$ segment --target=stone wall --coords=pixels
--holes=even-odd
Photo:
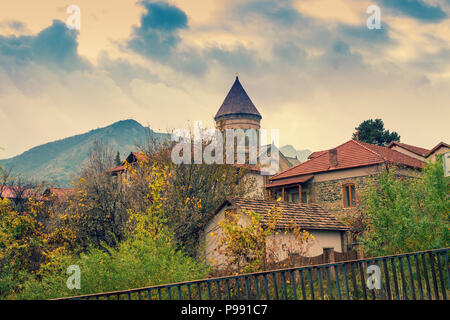
[[[359,192],[361,192],[369,183],[373,179],[372,176],[360,176],[358,177],[352,177],[327,181],[313,182],[311,188],[311,194],[312,202],[318,204],[329,212],[339,217],[343,216],[347,210],[352,210],[355,208],[344,208],[344,192],[343,188],[344,184],[355,183],[355,193],[357,198]]]

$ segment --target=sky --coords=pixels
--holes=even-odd
[[[38,145],[105,126],[124,119],[133,119],[160,132],[189,126],[195,121],[202,121],[205,128],[214,126],[213,118],[231,87],[238,71],[240,81],[263,117],[261,125],[266,129],[279,129],[280,145],[290,144],[299,149],[321,150],[334,147],[350,139],[358,124],[367,119],[381,118],[389,130],[399,132],[402,142],[430,149],[441,141],[449,142],[450,94],[450,0],[277,0],[207,0],[138,1],[132,0],[111,1],[103,0],[16,0],[0,2],[0,159],[12,157]],[[381,15],[381,29],[369,29],[365,23],[371,15],[366,9],[371,5],[378,5]],[[71,4],[80,8],[80,30],[67,29],[66,23],[72,12],[66,12]]]

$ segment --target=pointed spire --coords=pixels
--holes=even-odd
[[[262,117],[245,91],[240,82],[237,73],[236,78],[233,85],[220,108],[214,118],[217,121],[220,117],[233,114],[246,114],[256,116],[261,119]]]

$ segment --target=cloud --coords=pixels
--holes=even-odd
[[[364,42],[372,44],[378,44],[376,45],[391,43],[392,41],[389,36],[389,26],[384,22],[381,29],[369,29],[364,25],[360,26],[356,26],[352,25],[342,24],[337,27],[337,31],[342,35],[350,37],[353,40],[361,40]]]
[[[20,21],[16,20],[9,20],[1,23],[0,24],[0,28],[8,28],[14,31],[21,32],[23,32],[26,28],[25,24]]]
[[[140,4],[145,8],[145,12],[141,15],[140,25],[133,28],[133,32],[131,38],[128,42],[128,47],[136,52],[149,57],[158,59],[163,61],[168,59],[171,52],[181,40],[178,34],[178,30],[188,28],[188,22],[186,14],[181,10],[174,6],[164,3],[157,2],[153,3],[146,1],[141,1]]]
[[[443,20],[448,18],[447,14],[443,11],[441,7],[437,5],[435,6],[429,4],[421,0],[379,0],[380,4],[385,7],[389,8],[395,13],[401,15],[407,16],[426,22],[432,23],[439,22]]]
[[[301,22],[305,22],[307,19],[301,15],[299,11],[292,7],[292,1],[265,1],[253,1],[237,6],[234,10],[234,15],[245,16],[254,16],[254,15],[263,17],[282,26],[286,27],[290,27],[296,25]]]
[[[90,65],[79,56],[77,50],[78,44],[76,39],[77,35],[77,31],[68,29],[64,23],[55,19],[51,26],[44,29],[34,36],[0,36],[0,54],[4,59],[3,66],[14,72],[14,64],[21,65],[32,62],[49,67],[69,71],[86,68]]]

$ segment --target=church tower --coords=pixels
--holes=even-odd
[[[216,124],[216,128],[222,131],[228,129],[241,129],[245,130],[250,129],[260,130],[260,122],[262,117],[240,83],[237,75],[234,83],[221,106],[214,118]]]

